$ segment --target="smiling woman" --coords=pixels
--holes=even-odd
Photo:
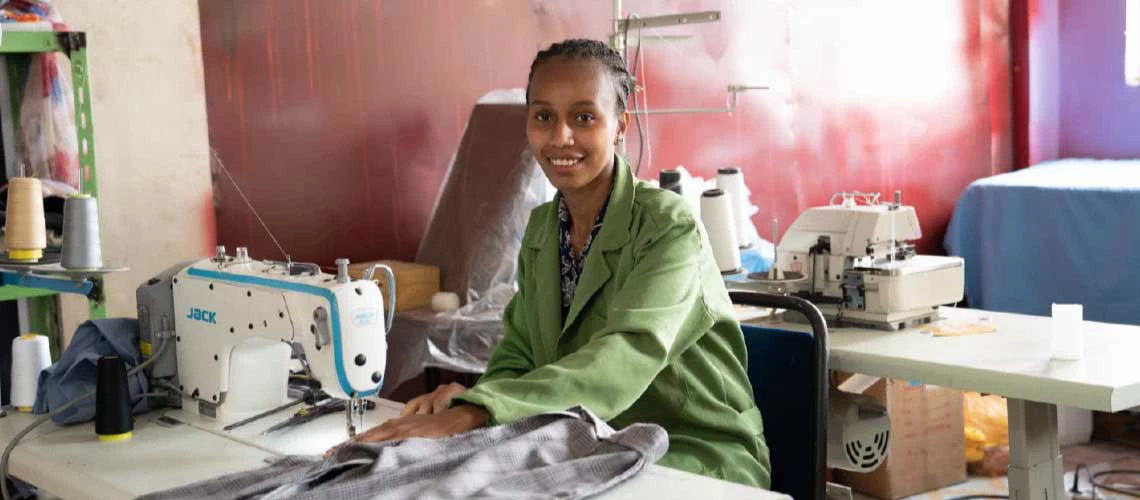
[[[484,425],[505,423],[536,414],[583,406],[618,429],[640,422],[655,423],[668,430],[671,445],[659,464],[754,486],[769,486],[770,469],[761,420],[745,371],[745,350],[742,333],[702,228],[681,196],[635,180],[625,159],[615,153],[629,119],[624,105],[633,83],[619,54],[596,40],[567,40],[537,54],[529,79],[527,135],[531,151],[558,192],[554,200],[532,211],[519,255],[518,291],[504,313],[504,337],[492,354],[486,372],[471,390],[452,383],[409,402],[403,415],[357,437],[362,441],[448,436]]]

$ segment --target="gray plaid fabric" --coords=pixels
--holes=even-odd
[[[444,439],[412,439],[369,444],[348,444],[327,461],[289,456],[261,469],[229,475],[147,495],[142,499],[380,499],[537,498],[575,499],[596,495],[629,478],[664,455],[669,445],[666,430],[655,424],[633,424],[617,432],[581,406],[563,412],[545,413],[500,426],[484,428]]]

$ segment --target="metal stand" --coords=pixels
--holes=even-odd
[[[1008,418],[1010,449],[1010,463],[1008,474],[1010,498],[1014,500],[1057,500],[1066,497],[1063,485],[1063,467],[1058,430],[1057,405],[1014,399],[1008,399]]]

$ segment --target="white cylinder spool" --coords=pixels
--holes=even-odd
[[[46,336],[34,334],[25,334],[13,339],[12,347],[11,404],[21,412],[30,412],[36,398],[40,372],[51,365],[49,340]]]
[[[730,199],[721,189],[713,189],[703,192],[701,199],[701,219],[707,233],[713,253],[719,269],[722,273],[729,274],[739,272],[741,268],[741,260],[736,231]]]
[[[740,248],[746,248],[750,243],[747,239],[747,235],[751,234],[751,221],[749,213],[750,203],[747,187],[744,182],[743,175],[740,169],[735,167],[719,168],[717,175],[717,188],[725,192],[729,199],[732,210],[732,214],[737,236],[737,243]]]

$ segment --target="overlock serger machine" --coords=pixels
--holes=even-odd
[[[337,275],[324,274],[316,264],[251,260],[245,248],[239,248],[236,256],[227,256],[222,246],[213,258],[180,263],[142,284],[137,291],[141,350],[146,357],[164,340],[168,342],[148,374],[157,384],[182,392],[183,409],[196,405],[199,414],[220,419],[236,414],[228,409],[264,410],[269,408],[252,408],[241,399],[260,399],[262,389],[239,391],[233,389],[249,381],[239,378],[288,377],[288,369],[268,375],[259,372],[258,357],[240,355],[242,347],[260,342],[272,347],[299,346],[307,372],[330,397],[348,399],[348,435],[354,435],[364,410],[363,397],[376,395],[383,382],[387,350],[386,337],[395,309],[394,298],[385,306],[379,287],[371,278],[375,269],[383,269],[394,291],[394,277],[391,269],[381,265],[370,267],[361,280],[349,279],[346,260],[339,259]],[[277,402],[284,398],[285,380],[270,380],[270,386],[281,388]]]
[[[827,206],[809,208],[794,221],[778,244],[772,270],[764,275],[750,275],[748,281],[761,284],[778,284],[782,292],[796,294],[814,302],[829,320],[893,330],[931,321],[936,315],[937,306],[962,301],[964,290],[964,263],[960,257],[917,255],[911,242],[922,237],[914,207],[901,205],[901,192],[896,192],[894,203],[880,202],[878,193],[845,192],[835,194]]]

